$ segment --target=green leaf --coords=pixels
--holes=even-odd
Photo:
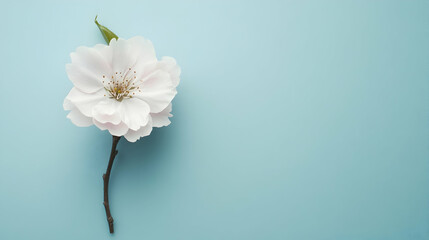
[[[118,36],[106,27],[98,23],[97,18],[99,16],[96,16],[95,19],[95,23],[98,27],[102,34],[107,44],[109,44],[112,38],[118,39]]]

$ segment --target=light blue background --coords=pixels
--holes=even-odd
[[[2,2],[0,52],[1,87],[0,214],[0,239],[74,239],[143,239],[188,240],[287,239],[308,240],[331,239],[429,239],[429,1],[142,1],[12,1]],[[110,198],[116,233],[109,235],[103,206],[102,175],[107,165],[111,141],[109,134],[94,127],[78,128],[67,119],[61,103],[72,86],[65,73],[65,64],[69,62],[69,53],[81,45],[91,46],[104,41],[92,20],[97,13],[101,22],[125,39],[139,34],[153,41],[159,57],[166,55],[175,57],[182,68],[182,79],[174,105],[174,117],[169,127],[155,130],[152,135],[134,144],[121,140],[111,179]]]

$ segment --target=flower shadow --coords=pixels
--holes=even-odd
[[[154,128],[150,135],[141,139],[134,143],[130,143],[124,138],[119,142],[117,159],[115,159],[114,174],[122,179],[127,178],[127,184],[135,184],[146,179],[152,175],[162,175],[163,166],[173,159],[167,159],[168,154],[167,150],[170,149],[168,145],[173,144],[168,129],[160,128]]]

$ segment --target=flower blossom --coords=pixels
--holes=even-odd
[[[124,136],[128,141],[133,142],[151,133],[153,127],[161,127],[169,125],[172,107],[171,103],[177,92],[176,88],[180,80],[180,69],[173,57],[163,57],[159,61],[156,57],[154,48],[151,42],[141,37],[134,37],[128,40],[122,39],[112,39],[108,45],[98,44],[93,47],[78,47],[75,52],[71,53],[71,63],[66,65],[66,70],[69,78],[74,85],[64,101],[64,109],[71,112],[66,116],[76,125],[82,127],[94,125],[103,130],[107,130],[114,136]]]

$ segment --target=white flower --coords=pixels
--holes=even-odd
[[[160,60],[156,59],[155,51],[151,42],[141,37],[135,37],[127,40],[121,39],[112,39],[109,45],[99,44],[92,48],[86,47],[79,47],[75,52],[71,53],[71,64],[66,64],[66,70],[69,78],[74,85],[64,101],[64,110],[71,110],[67,117],[77,126],[84,127],[94,124],[102,130],[108,130],[113,136],[124,136],[128,141],[133,142],[151,133],[153,127],[162,127],[170,124],[171,101],[176,95],[176,88],[179,83],[180,69],[172,57],[164,57]]]

